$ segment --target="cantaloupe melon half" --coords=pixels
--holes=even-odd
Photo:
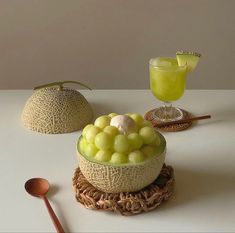
[[[24,126],[34,131],[51,134],[69,133],[78,130],[82,128],[86,125],[90,123],[93,117],[93,112],[91,107],[89,103],[81,93],[76,90],[68,88],[65,88],[62,90],[52,87],[48,87],[46,88],[40,89],[33,93],[33,94],[27,101],[24,107],[21,118]]]
[[[79,140],[78,142],[77,151],[80,169],[83,174],[90,184],[100,190],[105,192],[110,193],[131,192],[138,191],[152,183],[159,175],[165,160],[166,148],[166,142],[164,136],[160,135],[161,142],[159,148],[158,153],[154,156],[141,163],[136,164],[132,164],[114,165],[107,162],[105,163],[99,163],[95,161],[91,158],[88,158],[84,155],[82,155],[79,149]]]

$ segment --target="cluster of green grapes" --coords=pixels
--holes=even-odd
[[[115,113],[111,113],[111,114],[98,117],[93,124],[89,124],[83,129],[82,136],[79,142],[79,149],[82,154],[88,157],[92,158],[96,161],[101,162],[108,162],[112,164],[138,163],[142,162],[151,157],[155,155],[160,144],[160,139],[158,133],[154,129],[149,121],[144,120],[140,114],[132,113],[134,114],[125,114],[125,116],[128,116],[134,120],[136,128],[135,132],[125,133],[121,132],[117,127],[110,125],[110,121],[118,115]]]

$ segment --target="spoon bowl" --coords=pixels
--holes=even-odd
[[[50,186],[49,183],[46,179],[40,178],[33,178],[29,180],[25,183],[25,190],[31,195],[37,197],[45,196],[48,191]]]

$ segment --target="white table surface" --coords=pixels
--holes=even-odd
[[[186,91],[183,97],[174,104],[188,110],[196,115],[211,114],[213,119],[201,121],[197,126],[185,131],[174,133],[163,133],[166,138],[168,148],[166,162],[174,167],[176,179],[176,189],[173,197],[157,210],[136,216],[125,217],[110,213],[87,210],[77,203],[72,188],[72,178],[74,170],[78,165],[75,149],[75,143],[81,132],[59,135],[45,135],[25,129],[20,122],[20,114],[27,99],[33,91],[8,91],[0,91],[0,146],[1,150],[0,159],[0,232],[54,232],[54,228],[42,200],[29,196],[24,189],[24,182],[31,177],[44,177],[48,179],[53,187],[52,191],[49,196],[50,201],[66,232],[175,232],[231,232],[235,230],[235,91],[212,90],[208,91],[194,90]],[[138,112],[142,114],[160,104],[152,95],[149,90],[98,90],[94,91],[81,91],[91,103],[97,116],[111,112],[123,113],[128,112]]]

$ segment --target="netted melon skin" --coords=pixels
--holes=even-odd
[[[101,191],[108,193],[133,192],[138,191],[142,189],[152,183],[159,175],[165,160],[166,148],[161,154],[154,157],[143,164],[127,166],[113,166],[102,164],[96,163],[88,160],[82,155],[78,152],[79,167],[82,173],[89,183]]]
[[[79,130],[92,121],[93,116],[93,112],[91,107],[88,102],[83,95],[79,92],[73,89],[65,88],[62,90],[55,88],[44,88],[34,92],[32,96],[28,99],[24,107],[21,118],[24,126],[34,131],[49,134],[54,134],[67,133]]]

